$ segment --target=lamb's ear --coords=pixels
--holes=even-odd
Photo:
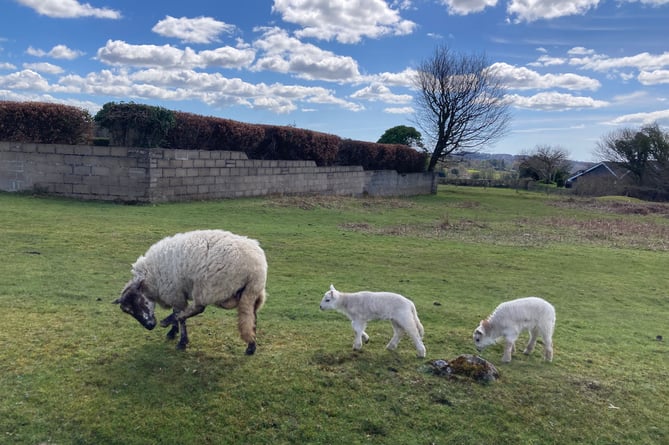
[[[334,291],[336,290],[333,285],[332,283],[330,286],[330,291]]]
[[[121,299],[120,297],[118,298],[111,303],[113,304],[121,304]]]
[[[482,333],[485,334],[485,331],[490,329],[490,324],[488,320],[481,320],[480,326],[481,328]]]

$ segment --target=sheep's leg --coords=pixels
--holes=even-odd
[[[177,311],[163,321],[167,320],[173,317],[173,326],[168,335],[169,335],[174,331],[175,336],[177,332],[181,331],[180,339],[176,347],[178,349],[185,349],[189,342],[186,325],[186,319],[199,314],[205,310],[205,305],[197,305],[193,304],[178,312]]]
[[[531,353],[535,347],[538,335],[538,330],[537,328],[529,329],[530,337],[529,341],[523,353],[527,355]]]
[[[166,338],[169,340],[173,340],[176,336],[179,331],[179,327],[176,318],[177,310],[175,309],[172,314],[164,319],[160,323],[161,327],[166,327],[170,325],[172,326],[169,332],[167,333]]]
[[[181,335],[176,347],[177,349],[181,350],[185,349],[189,341],[187,333],[186,324],[185,319],[177,321],[178,325],[179,326],[175,325],[172,329],[178,331],[180,326]]]
[[[257,310],[261,300],[248,293],[242,293],[237,306],[238,316],[238,328],[241,338],[248,344],[245,352],[246,355],[254,355],[256,348],[256,334]]]
[[[369,339],[369,336],[365,333],[366,323],[367,322],[355,320],[352,322],[352,326],[355,332],[355,337],[353,345],[353,350],[359,350],[362,348],[363,338],[366,343]]]
[[[404,331],[402,327],[395,321],[391,320],[392,325],[394,334],[389,343],[387,345],[385,349],[392,350],[396,349],[398,345]]]

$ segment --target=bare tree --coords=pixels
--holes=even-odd
[[[429,164],[428,171],[433,171],[438,161],[455,152],[480,150],[483,145],[501,137],[505,134],[510,120],[509,106],[505,98],[506,89],[501,81],[489,67],[489,63],[484,55],[465,55],[452,53],[447,46],[438,46],[431,58],[425,60],[418,66],[414,84],[418,92],[416,99],[417,109],[415,120],[423,132],[434,144]]]
[[[571,167],[571,161],[569,161],[569,151],[559,146],[539,145],[525,157],[519,166],[522,176],[532,176],[539,180],[549,183],[557,182],[558,179],[567,175]]]

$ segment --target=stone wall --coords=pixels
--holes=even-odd
[[[313,161],[249,160],[243,152],[129,148],[0,142],[0,191],[35,191],[80,199],[131,202],[155,202],[200,200],[284,194],[312,194],[393,196],[436,193],[436,179],[431,173],[399,174],[394,171],[365,171],[359,166],[317,167]]]

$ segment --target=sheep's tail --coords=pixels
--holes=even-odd
[[[257,313],[263,305],[266,299],[266,293],[264,286],[259,289],[250,283],[242,290],[237,307],[238,315],[238,329],[241,337],[248,345],[247,354],[252,354],[255,349],[256,335],[256,329]]]
[[[421,339],[424,337],[424,328],[419,319],[417,313],[417,311],[414,304],[411,310],[414,320],[419,332]]]

